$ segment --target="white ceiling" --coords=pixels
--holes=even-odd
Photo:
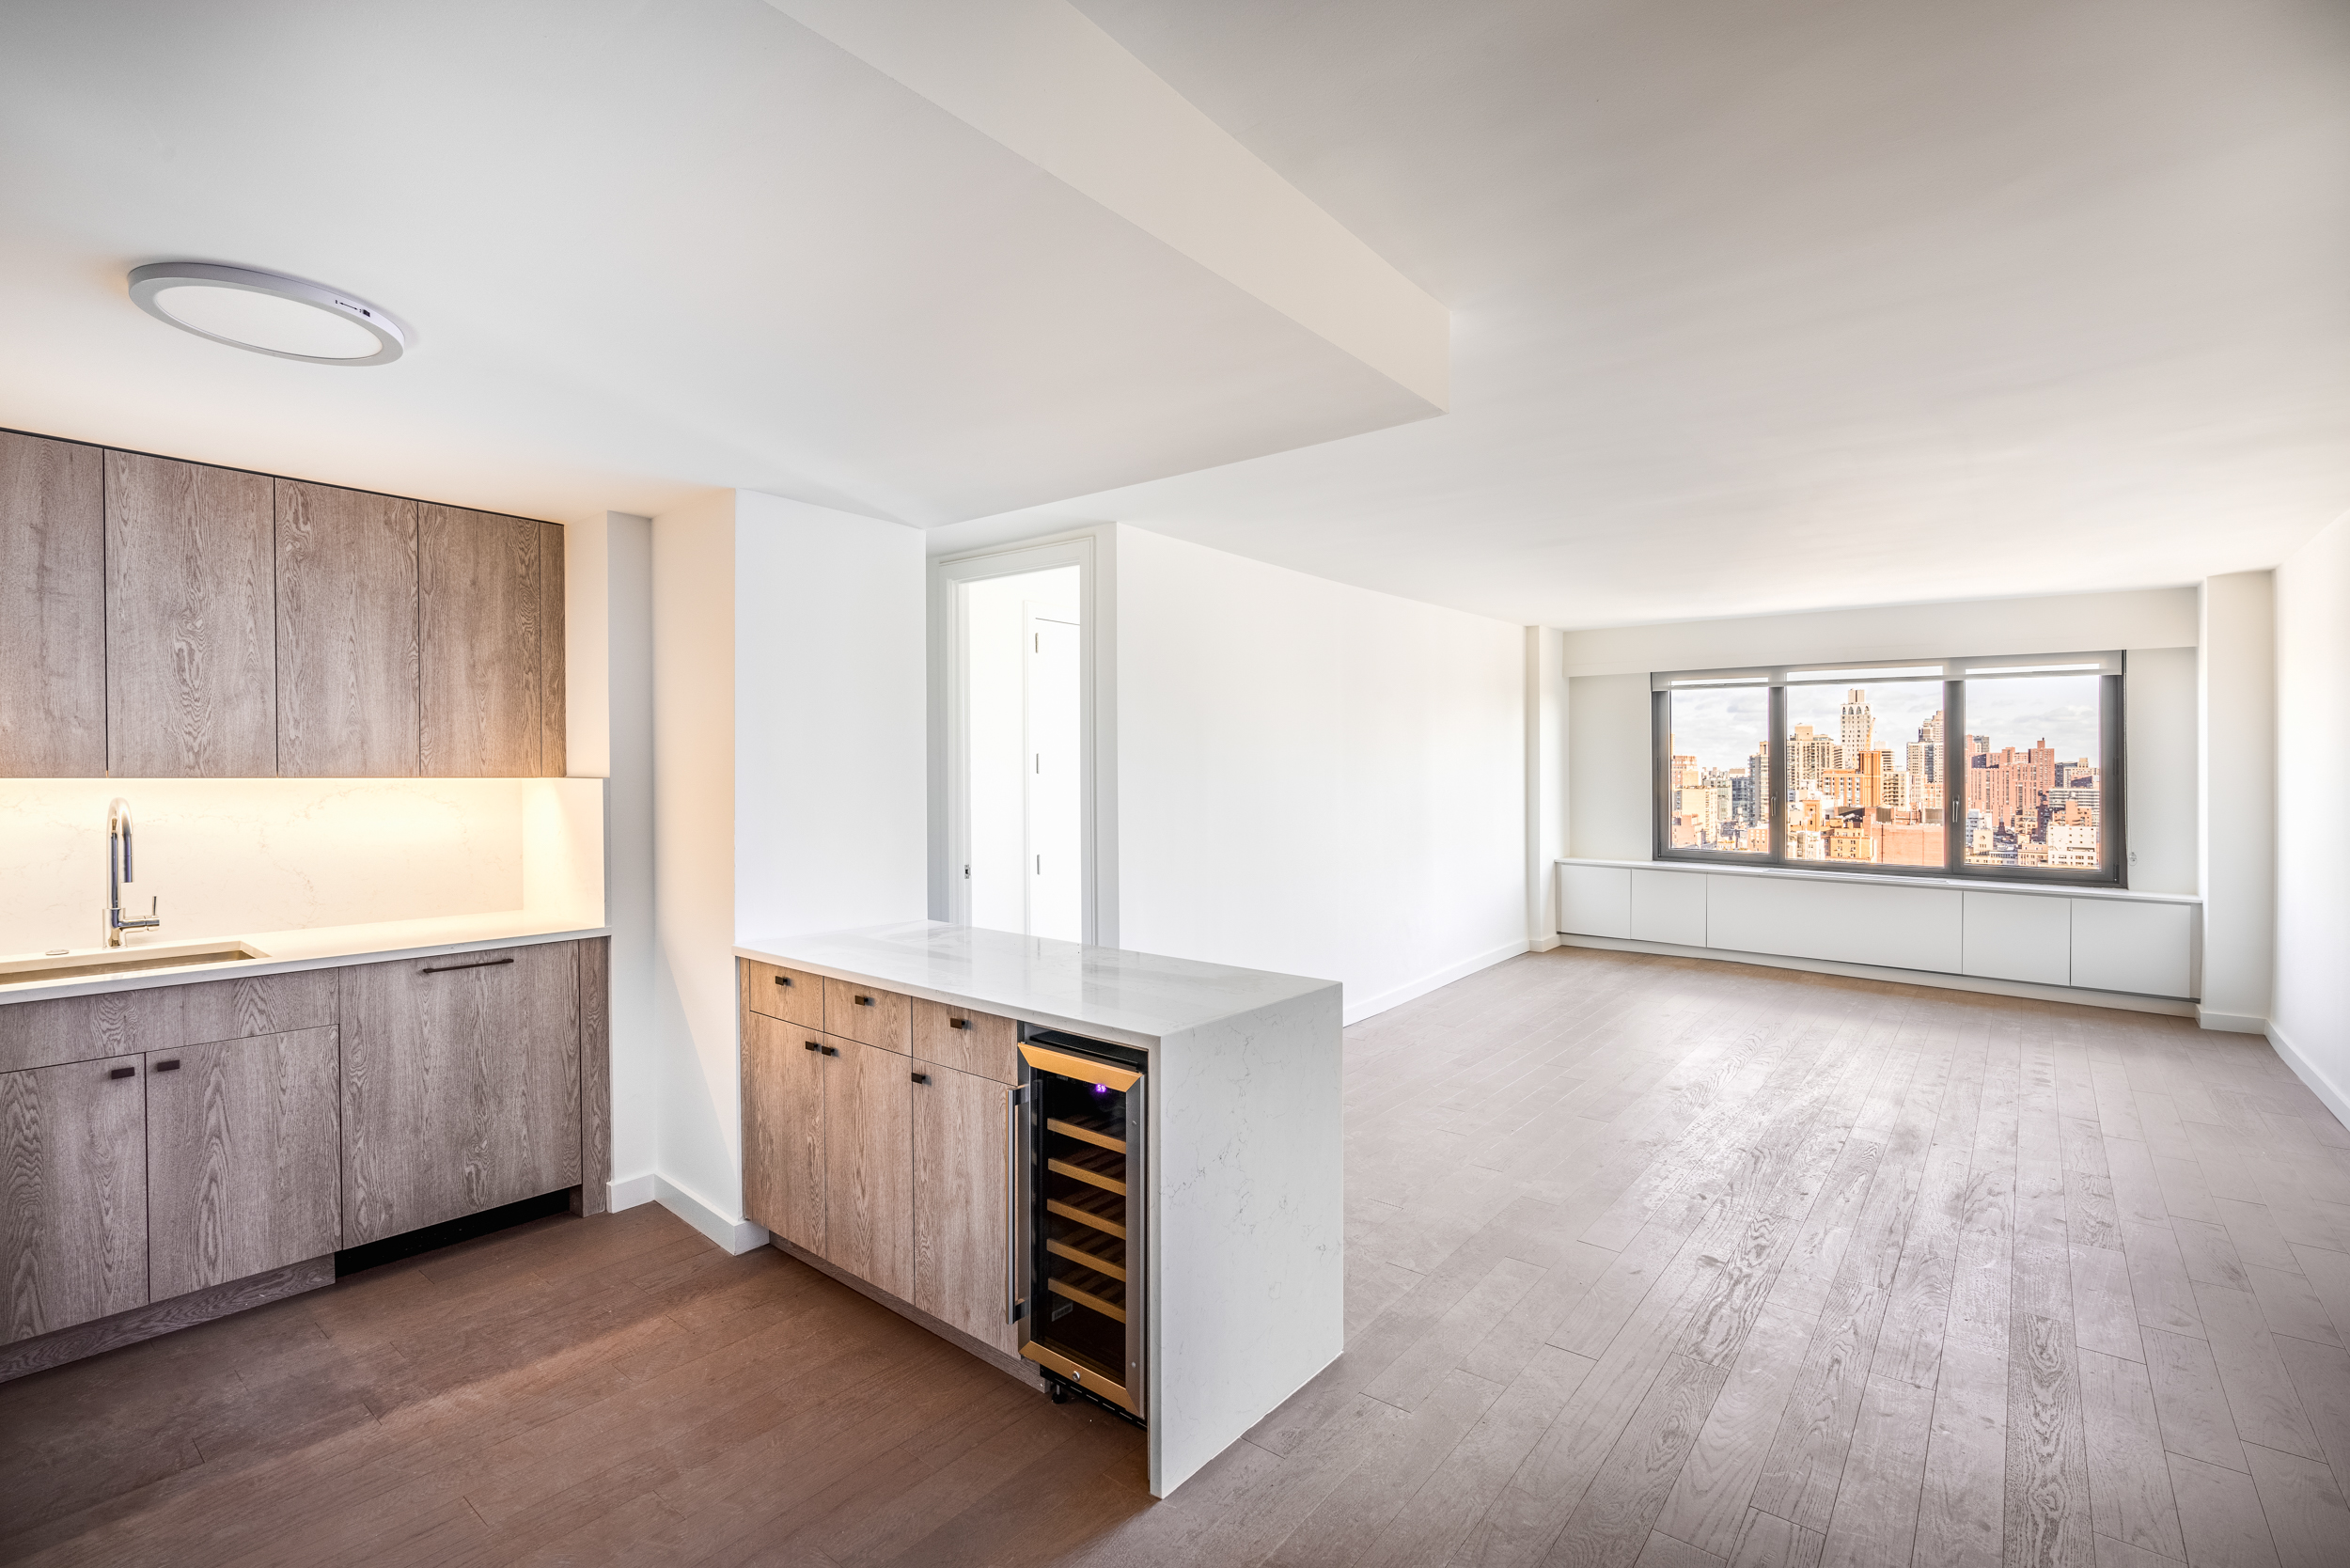
[[[1591,626],[1829,606],[2184,583],[2214,572],[2266,566],[2350,505],[2350,8],[2334,2],[2081,0],[1874,6],[1804,0],[1466,0],[1266,5],[1261,0],[1077,0],[1143,62],[1455,312],[1451,413],[1444,418],[1101,495],[949,534],[973,538],[1057,519],[1112,517],[1326,575],[1526,622]]]
[[[1963,6],[1628,0],[1078,0],[1081,10],[1240,145],[1453,314],[1449,414],[1110,200],[942,90],[923,91],[758,0],[264,7],[25,0],[0,9],[0,424],[548,517],[659,509],[700,489],[737,485],[941,528],[940,542],[1107,517],[1509,620],[1588,626],[1814,607],[2167,584],[2271,562],[2350,504],[2350,8],[2334,0],[1992,0]],[[419,327],[418,351],[383,369],[328,369],[246,355],[169,331],[128,305],[122,273],[164,257],[274,266],[374,297]],[[1059,0],[983,0],[1024,26]]]
[[[962,519],[1432,416],[1434,402],[1254,291],[759,0],[427,1],[397,7],[37,0],[0,10],[0,424],[539,516],[656,510],[697,490],[735,485],[919,525]],[[394,366],[357,370],[268,360],[171,331],[131,307],[123,274],[165,258],[227,261],[290,272],[369,297],[417,327],[413,352]],[[1441,308],[1168,92],[1255,194],[1251,211],[1218,220],[1217,183],[1175,161],[1160,184],[1202,195],[1210,215],[1191,231],[1247,259],[1251,226],[1276,235],[1319,225],[1318,262],[1282,274],[1281,286],[1355,301],[1321,322],[1401,357],[1441,400],[1445,319]],[[1060,7],[1065,22],[1131,68],[1091,24]]]

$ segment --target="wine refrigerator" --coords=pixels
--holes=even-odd
[[[1046,1029],[1031,1029],[1020,1041],[1020,1082],[1013,1097],[1016,1192],[1013,1196],[1014,1313],[1022,1356],[1039,1365],[1058,1402],[1081,1393],[1140,1423],[1147,1412],[1146,1054],[1136,1049]]]

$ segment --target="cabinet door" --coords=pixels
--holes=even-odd
[[[274,480],[278,772],[287,776],[413,776],[420,771],[417,705],[417,505],[411,501],[284,479]]]
[[[915,1287],[912,1300],[917,1308],[1011,1356],[1018,1352],[1016,1334],[1007,1320],[1008,1089],[1003,1083],[945,1067],[916,1063],[928,1081],[913,1085],[913,1201],[915,1234]]]
[[[107,730],[110,772],[128,777],[268,776],[276,773],[274,613],[272,481],[267,477],[118,451],[105,453],[106,640]]]
[[[557,943],[346,968],[340,1000],[343,1130],[342,1246],[358,1245],[576,1184],[581,1180],[576,945]]]
[[[750,1011],[744,1017],[743,1061],[743,1103],[745,1213],[775,1233],[820,1256],[825,1254],[824,1043],[820,1032]]]
[[[151,1053],[147,1058],[147,1171],[149,1286],[157,1301],[325,1255],[339,1246],[340,1220],[337,1038],[334,1027],[321,1027]]]
[[[422,772],[432,776],[528,776],[542,773],[542,735],[540,525],[535,522],[427,505],[420,513],[419,685]]]
[[[0,1074],[0,1278],[1,1343],[11,1342],[139,1307],[149,1302],[143,1086],[138,1057],[120,1057]]]
[[[904,1300],[913,1295],[909,1058],[904,1055],[838,1037],[826,1037],[822,1043],[836,1054],[824,1058],[825,1244],[822,1255],[839,1267]]]
[[[0,431],[0,776],[97,777],[105,772],[105,658],[102,456],[98,447]]]

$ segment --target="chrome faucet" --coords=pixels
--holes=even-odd
[[[121,902],[121,885],[134,880],[133,855],[133,819],[127,800],[118,797],[108,807],[109,907],[106,918],[105,947],[121,948],[123,931],[158,928],[162,923],[158,916],[159,899],[150,901],[150,917],[125,917]]]

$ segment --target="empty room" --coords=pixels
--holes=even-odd
[[[0,1563],[101,1568],[2350,1568],[2350,9],[2323,0],[1868,7],[1839,0],[963,0],[424,1],[408,7],[12,0],[0,19]]]

